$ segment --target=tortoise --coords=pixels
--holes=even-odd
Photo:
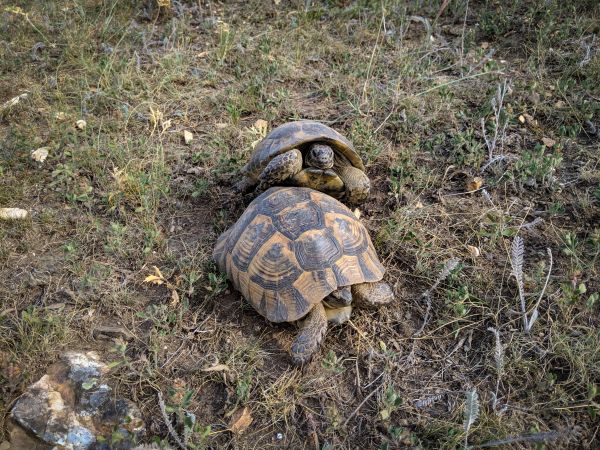
[[[247,193],[255,189],[255,194],[265,191],[268,187],[287,185],[312,188],[326,193],[336,198],[355,205],[364,202],[369,194],[370,182],[366,174],[363,162],[351,143],[343,136],[328,126],[315,121],[301,120],[286,123],[272,130],[255,148],[250,160],[242,169],[242,179],[236,186],[238,192]]]
[[[234,286],[262,316],[273,322],[291,322],[305,318],[289,352],[297,365],[307,362],[318,348],[327,328],[327,322],[342,323],[348,319],[353,306],[373,307],[392,302],[394,296],[390,286],[382,280],[385,270],[381,264],[365,227],[346,206],[334,198],[313,189],[300,187],[272,187],[253,200],[236,223],[219,237],[213,252],[213,258],[220,270],[225,273]]]

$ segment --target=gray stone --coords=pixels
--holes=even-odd
[[[58,362],[49,368],[48,373],[27,389],[15,404],[11,412],[13,424],[11,435],[11,449],[30,448],[49,448],[79,450],[130,449],[146,430],[139,409],[130,400],[114,398],[111,387],[103,380],[109,368],[98,357],[95,352],[68,352],[62,356]]]

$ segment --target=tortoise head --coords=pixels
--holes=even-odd
[[[322,144],[312,144],[309,149],[306,156],[306,166],[319,169],[331,169],[334,164],[334,152],[332,148],[326,145]]]

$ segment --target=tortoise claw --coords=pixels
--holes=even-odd
[[[293,361],[297,366],[309,362],[313,355],[318,349],[327,328],[327,316],[323,304],[319,303],[314,306],[305,319],[302,324],[299,332],[292,344],[290,351]]]

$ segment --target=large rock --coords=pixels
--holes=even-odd
[[[111,387],[104,382],[108,367],[100,361],[96,352],[79,353],[70,351],[62,356],[58,362],[49,368],[48,373],[26,390],[13,407],[10,417],[13,421],[11,433],[11,449],[61,449],[84,450],[130,449],[145,430],[139,409],[130,400],[114,398]]]

